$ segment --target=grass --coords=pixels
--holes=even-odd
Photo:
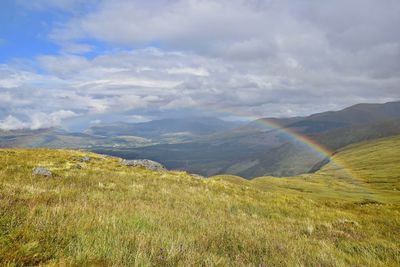
[[[400,266],[400,200],[399,196],[400,166],[400,136],[361,144],[347,148],[335,155],[350,164],[357,177],[348,177],[331,165],[326,165],[319,173],[290,178],[263,177],[248,181],[236,176],[219,176],[208,179],[199,179],[182,172],[154,172],[139,168],[131,168],[120,165],[117,159],[79,151],[36,149],[32,150],[18,149],[0,150],[0,266],[43,265],[48,266],[304,266]],[[55,175],[52,179],[31,175],[34,166],[48,167]],[[77,159],[87,155],[93,158],[90,162],[81,163]],[[83,169],[74,169],[76,163],[80,163]]]

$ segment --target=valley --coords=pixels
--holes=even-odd
[[[150,159],[162,163],[169,169],[184,170],[206,176],[221,174],[239,175],[248,179],[264,175],[281,176],[291,176],[309,172],[315,165],[327,156],[316,153],[314,149],[299,139],[304,137],[329,149],[332,153],[338,149],[357,142],[400,134],[400,102],[391,102],[384,104],[360,104],[338,111],[325,112],[304,117],[273,119],[261,119],[247,123],[229,122],[214,118],[193,118],[157,120],[138,124],[118,123],[93,126],[82,133],[73,133],[57,128],[0,132],[0,147],[41,147],[82,149],[103,154],[112,155],[128,159]]]

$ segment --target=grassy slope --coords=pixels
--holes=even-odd
[[[361,198],[368,200],[400,203],[400,136],[393,137],[355,144],[341,150],[333,157],[333,161],[338,160],[346,163],[351,173],[345,173],[333,163],[324,166],[322,170],[315,174],[305,174],[295,178],[274,178],[262,177],[252,180],[251,184],[259,189],[270,191],[275,190],[285,190],[292,193],[299,192],[308,194],[309,197],[316,198],[337,198],[340,194],[341,198],[346,198],[346,199]]]
[[[135,265],[139,266],[154,265],[227,265],[280,266],[294,265],[317,266],[341,266],[345,265],[368,266],[394,266],[400,264],[400,199],[399,195],[400,167],[400,136],[353,146],[335,155],[350,162],[357,178],[348,177],[331,164],[316,174],[287,179],[265,177],[249,181],[233,176],[220,176],[205,180],[197,179],[182,172],[153,172],[141,169],[120,166],[117,159],[90,154],[94,159],[87,163],[82,163],[82,169],[72,169],[77,157],[89,154],[76,151],[48,150],[0,150],[0,265],[31,265],[35,264],[52,265]],[[50,168],[58,177],[49,179],[31,176],[31,168],[39,165]]]

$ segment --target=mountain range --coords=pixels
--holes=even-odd
[[[316,153],[314,149],[287,132],[294,133],[313,140],[317,143],[333,151],[353,143],[372,139],[400,134],[400,102],[391,102],[383,104],[359,104],[337,111],[319,113],[304,117],[282,118],[263,118],[247,123],[230,122],[215,118],[164,119],[141,123],[128,123],[124,122],[94,125],[90,127],[82,133],[73,133],[57,128],[34,130],[0,131],[0,147],[40,147],[63,148],[78,148],[130,159],[146,158],[160,162],[170,169],[180,169],[207,176],[225,173],[250,178],[266,175],[281,176],[290,176],[308,172],[317,164],[325,159],[326,155]]]

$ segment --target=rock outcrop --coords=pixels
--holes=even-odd
[[[163,171],[167,170],[163,165],[157,162],[150,160],[146,159],[132,160],[127,160],[123,159],[121,162],[122,165],[136,167],[143,167],[150,170],[157,171]]]
[[[206,179],[207,177],[197,174],[194,174],[193,173],[189,174],[189,175],[197,179]]]
[[[34,169],[33,167],[32,174],[45,177],[52,177],[52,172],[47,169],[43,167],[35,167]]]
[[[78,160],[81,162],[87,162],[91,160],[91,158],[87,156],[83,157]]]

